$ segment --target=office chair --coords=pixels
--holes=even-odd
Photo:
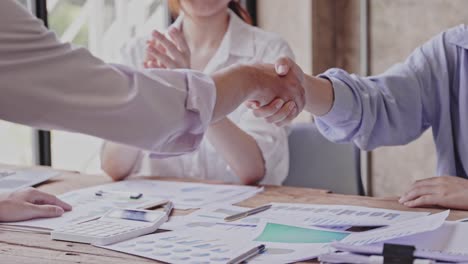
[[[316,127],[313,123],[308,123],[304,124],[292,124],[289,139],[290,161],[290,167],[288,176],[284,184],[286,186],[309,187],[329,190],[335,193],[360,195],[364,195],[364,189],[362,183],[360,169],[360,151],[352,144],[337,144],[330,142],[322,136]]]

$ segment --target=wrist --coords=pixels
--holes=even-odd
[[[237,75],[242,84],[240,87],[243,98],[246,100],[250,99],[253,95],[258,89],[259,85],[258,77],[258,69],[255,67],[251,65],[247,64],[240,64],[236,66]]]
[[[328,79],[306,75],[305,80],[304,86],[306,99],[306,105],[305,110],[317,116],[322,116],[328,113],[331,109],[333,105],[334,101],[334,94],[333,87],[331,83]]]

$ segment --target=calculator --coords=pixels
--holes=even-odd
[[[54,240],[59,240],[98,245],[106,245],[115,243],[134,238],[154,232],[164,223],[168,220],[168,217],[172,208],[172,203],[170,210],[159,211],[155,211],[131,209],[112,209],[99,219],[91,221],[69,225],[56,229],[51,232],[51,238]]]

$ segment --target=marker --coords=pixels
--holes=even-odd
[[[249,216],[255,214],[265,211],[271,208],[272,207],[271,203],[270,205],[266,205],[249,210],[245,212],[232,215],[224,218],[224,220],[229,222],[244,218]]]
[[[138,199],[142,197],[144,195],[141,193],[126,192],[120,191],[106,191],[100,190],[95,193],[96,196],[100,196],[101,197],[107,195],[116,195],[128,197],[130,199]]]
[[[243,262],[255,257],[256,256],[263,253],[265,250],[265,245],[262,244],[262,245],[256,247],[246,252],[231,260],[226,263],[229,264],[236,264],[243,263]]]

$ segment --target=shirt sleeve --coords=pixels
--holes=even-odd
[[[440,108],[438,93],[441,89],[449,89],[450,64],[451,56],[445,41],[445,33],[442,33],[414,51],[404,63],[395,65],[381,75],[369,77],[362,77],[337,69],[331,69],[320,76],[330,80],[333,86],[335,99],[330,113],[316,119],[318,127],[323,134],[329,139],[336,142],[348,142],[353,141],[362,149],[370,150],[380,146],[399,145],[406,144],[417,138],[432,125],[435,113],[439,112]]]
[[[195,150],[211,120],[215,102],[216,92],[212,79],[200,73],[187,70],[170,71],[166,70],[150,70],[142,72],[120,65],[109,65],[94,57],[86,49],[73,47],[59,42],[54,34],[46,29],[40,21],[32,16],[29,12],[13,0],[1,0],[0,5],[0,76],[2,91],[0,98],[0,119],[46,129],[58,129],[84,133],[131,145],[153,151],[162,156],[178,155]]]

